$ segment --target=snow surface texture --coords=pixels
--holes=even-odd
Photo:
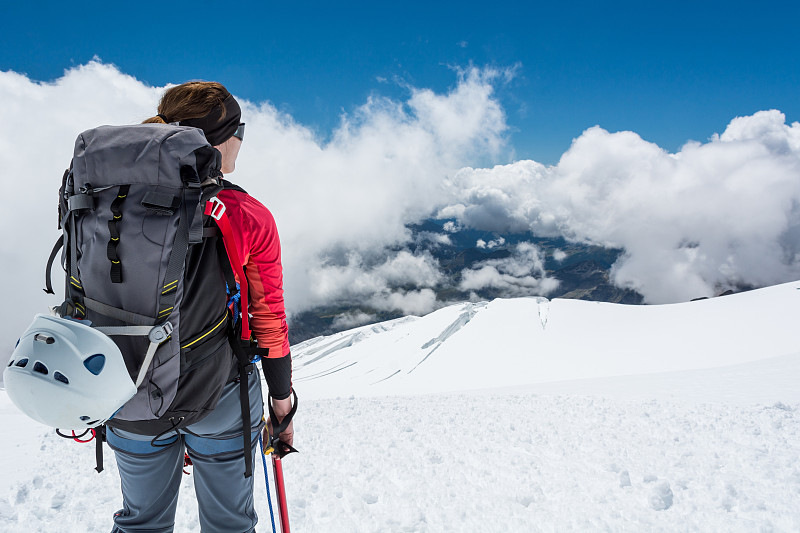
[[[284,460],[292,528],[294,532],[577,531],[800,531],[800,352],[796,324],[800,303],[800,282],[715,299],[667,306],[628,306],[564,300],[520,299],[454,306],[421,318],[408,317],[294,345],[295,381],[301,403],[296,422],[296,445],[302,452]],[[111,452],[106,453],[107,470],[95,475],[93,446],[68,443],[18,413],[3,392],[0,396],[0,416],[7,433],[1,445],[0,532],[109,532],[112,513],[120,507],[119,481]],[[192,476],[184,476],[175,531],[198,531]],[[256,498],[261,532],[270,530],[262,473],[256,472]]]

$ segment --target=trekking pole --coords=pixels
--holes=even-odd
[[[289,518],[282,464],[281,461],[282,457],[289,453],[298,452],[294,448],[271,435],[270,436],[270,444],[265,450],[262,443],[262,458],[264,461],[265,477],[266,475],[266,455],[272,455],[273,472],[281,533],[290,533]],[[267,491],[270,513],[272,519],[273,531],[275,531],[275,525],[271,501],[271,496],[269,488],[269,484],[267,481]]]
[[[276,452],[272,456],[276,494],[278,501],[278,511],[281,528],[282,533],[290,533],[288,510],[285,489],[281,459]]]

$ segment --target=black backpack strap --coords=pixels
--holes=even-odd
[[[45,279],[45,284],[46,286],[44,290],[45,294],[54,294],[52,286],[51,273],[52,267],[59,250],[63,247],[64,243],[64,235],[62,234],[57,241],[54,246],[49,257],[46,268]]]
[[[229,323],[228,335],[230,344],[237,360],[243,435],[245,467],[245,477],[250,477],[253,471],[252,458],[252,421],[250,411],[250,404],[248,374],[254,369],[253,356],[264,356],[268,355],[268,349],[252,347],[249,342],[241,339],[240,327],[242,323],[234,324],[233,318]],[[217,243],[217,247],[224,276],[228,286],[235,290],[235,277],[221,238]]]
[[[220,263],[226,284],[231,293],[235,292],[236,288],[236,283],[235,278],[226,250],[223,240],[221,238],[216,241],[216,247]],[[214,230],[219,231],[216,227],[213,227]]]
[[[95,446],[96,462],[96,466],[95,470],[100,474],[104,469],[103,442],[107,441],[106,440],[106,428],[105,424],[95,428],[95,436],[96,442]]]
[[[66,291],[67,297],[74,303],[76,315],[79,317],[85,316],[85,310],[83,302],[84,298],[84,290],[80,280],[80,275],[77,266],[77,240],[75,218],[75,212],[73,211],[68,214],[68,223],[65,231],[68,239],[67,243],[68,249],[68,265]]]
[[[237,360],[241,411],[242,420],[245,468],[244,477],[252,477],[253,468],[252,455],[252,422],[250,412],[250,406],[248,374],[253,368],[253,364],[248,359],[243,342],[238,336],[237,328],[229,327],[229,341]]]
[[[238,369],[238,377],[240,389],[240,400],[243,432],[245,467],[245,477],[250,477],[253,471],[252,458],[252,421],[250,413],[250,404],[248,374],[254,369],[253,358],[258,357],[267,357],[268,349],[255,347],[241,337],[241,322],[235,323],[235,316],[229,323],[228,333],[229,342],[236,357]],[[225,280],[231,291],[235,291],[236,284],[233,269],[222,238],[216,244],[219,259]],[[243,313],[247,311],[243,309]]]
[[[51,293],[50,272],[58,250],[63,245],[66,249],[66,278],[65,302],[61,308],[71,310],[70,314],[79,318],[86,317],[86,310],[84,306],[84,292],[77,266],[78,251],[77,247],[76,218],[81,210],[94,209],[93,197],[94,191],[88,187],[78,192],[74,191],[72,163],[64,175],[60,191],[59,212],[59,228],[63,229],[63,234],[54,248],[48,261],[45,292]]]
[[[244,193],[244,194],[248,194],[246,190],[245,190],[241,187],[227,180],[221,178],[220,182],[224,190],[233,190]]]

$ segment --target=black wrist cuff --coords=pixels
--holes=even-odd
[[[269,395],[274,399],[280,400],[288,398],[291,394],[291,377],[292,373],[291,354],[285,356],[280,358],[261,358],[262,367],[269,391]]]

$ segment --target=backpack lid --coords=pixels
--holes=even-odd
[[[85,131],[78,136],[75,145],[73,161],[73,176],[75,191],[81,190],[88,185],[95,188],[123,184],[148,184],[179,188],[182,184],[180,173],[175,171],[185,166],[195,167],[201,182],[218,171],[221,165],[221,154],[209,144],[201,130],[192,127],[157,124],[139,124],[124,126],[102,126]]]

